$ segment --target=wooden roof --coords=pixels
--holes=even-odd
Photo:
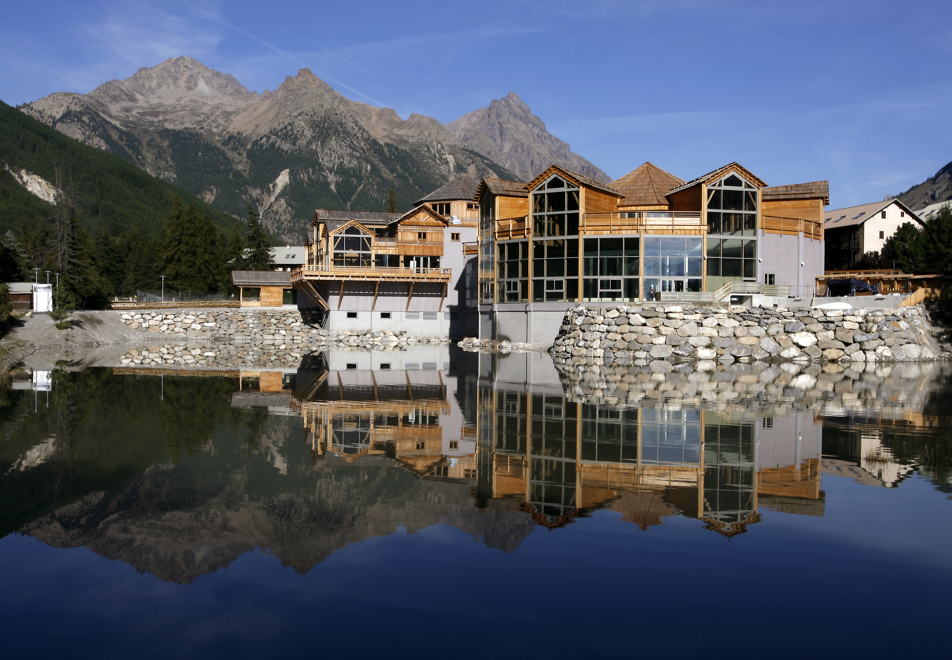
[[[427,216],[443,225],[449,225],[449,221],[443,216],[437,213],[431,208],[425,204],[419,204],[415,208],[392,220],[390,224],[397,224],[414,218],[418,218],[422,215]]]
[[[330,234],[338,234],[353,226],[358,228],[362,232],[371,236],[375,235],[373,231],[356,220],[348,220],[350,221],[342,222],[332,229],[329,225],[328,230]]]
[[[532,190],[555,173],[577,185],[595,189],[617,196],[622,196],[621,192],[610,186],[580,174],[565,169],[558,165],[552,165],[527,184],[525,184],[528,190]]]
[[[477,188],[472,199],[477,202],[487,190],[492,194],[496,196],[513,197],[528,197],[528,189],[525,183],[491,178],[483,178]]]
[[[428,202],[435,202],[461,200],[472,200],[480,183],[468,174],[463,174],[437,190],[415,202],[415,206]]]
[[[619,206],[654,205],[669,205],[666,196],[669,191],[684,184],[684,180],[650,163],[646,163],[611,183],[611,187],[616,189],[626,197],[618,202]]]
[[[806,183],[762,188],[761,193],[762,200],[785,200],[808,199],[823,199],[825,204],[829,204],[829,181],[819,181]]]
[[[389,224],[394,219],[399,216],[399,213],[383,212],[375,212],[344,210],[338,210],[316,209],[314,217],[316,221],[336,226],[344,222],[355,220],[366,226],[380,226]]]
[[[290,275],[290,271],[232,271],[232,283],[236,286],[247,286],[251,287],[270,286],[278,286],[291,287]]]
[[[735,162],[708,173],[686,183],[670,191],[669,194],[690,188],[696,185],[718,180],[731,172],[737,173],[751,183],[759,188],[763,188],[767,186],[765,182],[754,175],[748,170]]]

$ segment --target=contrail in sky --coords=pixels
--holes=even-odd
[[[193,9],[197,12],[230,28],[258,42],[271,50],[288,58],[303,67],[309,67],[309,65],[296,56],[241,28],[203,9],[198,8],[193,5]],[[363,98],[380,107],[387,107],[382,103],[352,87],[317,69],[316,72],[323,79],[328,80],[349,91]]]

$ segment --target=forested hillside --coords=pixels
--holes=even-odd
[[[194,293],[231,294],[230,273],[232,269],[268,267],[266,263],[250,263],[244,250],[259,256],[271,241],[259,223],[256,213],[245,208],[248,222],[219,211],[167,182],[161,181],[115,155],[84,145],[0,102],[0,282],[34,280],[36,268],[44,280],[48,271],[59,278],[54,300],[58,310],[104,307],[111,298],[161,289],[161,275],[165,275],[167,288]],[[26,189],[23,181],[29,181],[45,199]]]
[[[152,176],[117,156],[83,144],[66,136],[0,101],[0,234],[25,224],[36,224],[53,216],[53,206],[25,189],[12,173],[24,170],[55,185],[59,179],[61,189],[72,188],[77,212],[82,225],[93,234],[102,229],[114,236],[130,231],[136,231],[147,237],[156,237],[161,232],[175,196],[194,204],[219,227],[231,230],[236,218],[214,208],[174,185]]]

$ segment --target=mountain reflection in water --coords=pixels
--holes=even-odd
[[[929,480],[934,490],[950,493],[949,369],[943,365],[882,365],[855,369],[737,364],[706,373],[671,364],[618,368],[557,369],[543,354],[484,355],[430,347],[398,352],[330,352],[308,356],[297,370],[259,369],[211,372],[124,368],[53,372],[47,392],[35,384],[51,377],[18,373],[0,389],[0,538],[18,532],[56,548],[80,547],[174,583],[189,583],[227,567],[251,550],[263,549],[302,575],[345,547],[405,530],[411,534],[440,525],[458,529],[489,548],[517,554],[534,530],[561,530],[604,509],[631,529],[650,530],[674,520],[699,520],[695,533],[724,538],[765,533],[780,520],[766,512],[823,518],[828,504],[823,482],[834,476],[848,476],[857,487],[897,488],[916,474]]]

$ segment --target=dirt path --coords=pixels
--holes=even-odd
[[[73,326],[67,330],[56,329],[55,322],[46,314],[37,314],[25,319],[0,341],[0,368],[6,370],[19,363],[32,368],[51,368],[58,362],[67,362],[74,366],[97,364],[116,364],[129,347],[139,346],[143,343],[122,321],[117,311],[74,311],[70,316]]]

